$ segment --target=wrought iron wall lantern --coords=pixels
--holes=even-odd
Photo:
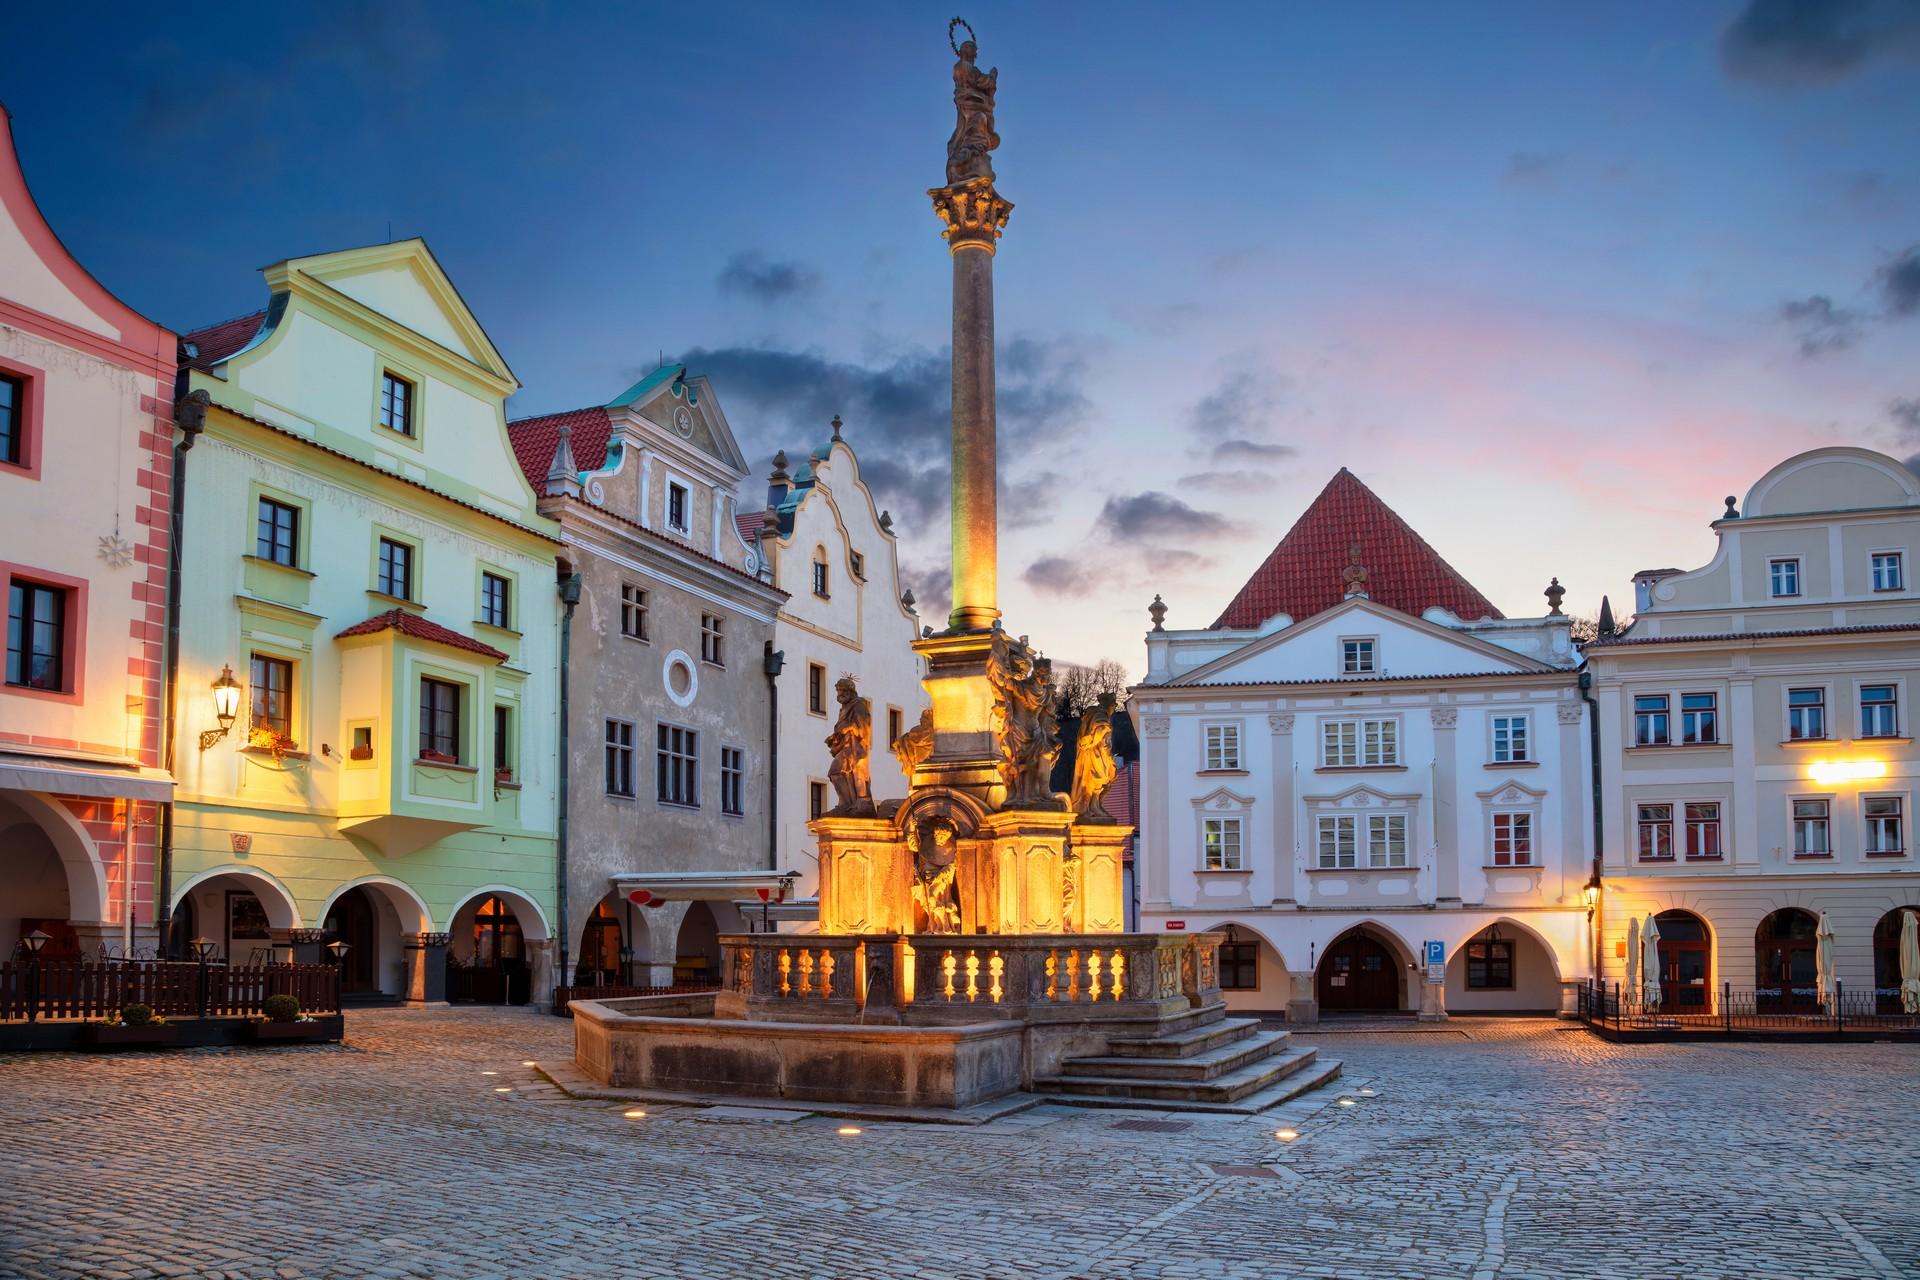
[[[199,741],[200,748],[203,752],[228,735],[237,719],[241,694],[241,686],[234,676],[230,664],[224,664],[221,676],[212,683],[211,689],[218,725],[217,729],[204,731],[200,734]]]

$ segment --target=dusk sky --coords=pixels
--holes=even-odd
[[[998,187],[1017,204],[996,262],[1001,384],[1002,606],[1009,628],[1070,662],[1116,656],[1139,674],[1148,600],[1163,593],[1171,626],[1206,626],[1333,473],[1347,465],[1509,615],[1544,612],[1541,589],[1557,574],[1576,613],[1627,599],[1636,568],[1704,563],[1722,503],[1790,453],[1836,442],[1920,455],[1920,1],[1681,3],[1645,4],[968,5],[984,65],[1000,67]],[[513,416],[603,403],[666,355],[710,376],[760,478],[775,447],[804,452],[836,411],[902,533],[909,586],[937,600],[946,558],[948,259],[924,190],[940,182],[951,123],[949,5],[367,5],[27,7],[11,15],[1,88],[32,189],[59,235],[109,289],[180,331],[263,306],[258,268],[285,257],[423,235],[523,383]]]

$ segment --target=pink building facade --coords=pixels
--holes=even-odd
[[[158,819],[173,790],[163,762],[166,607],[176,336],[118,301],[71,256],[33,202],[14,146],[11,116],[0,106],[0,580],[7,606],[5,670],[0,680],[0,958],[13,955],[36,929],[48,936],[43,957],[114,953],[153,946]]]

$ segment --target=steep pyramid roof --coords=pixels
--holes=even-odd
[[[1347,592],[1342,576],[1354,545],[1359,547],[1359,565],[1367,570],[1366,592],[1373,601],[1415,616],[1436,604],[1464,619],[1499,618],[1503,615],[1369,488],[1343,466],[1309,506],[1212,625],[1217,629],[1253,629],[1280,612],[1300,621],[1339,604]]]

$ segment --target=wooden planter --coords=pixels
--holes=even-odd
[[[100,1050],[168,1047],[175,1043],[178,1029],[171,1025],[110,1025],[95,1023],[87,1027],[87,1041]]]
[[[271,1021],[255,1021],[248,1023],[251,1039],[258,1043],[315,1043],[328,1039],[326,1022],[317,1019],[309,1021],[275,1022]]]

